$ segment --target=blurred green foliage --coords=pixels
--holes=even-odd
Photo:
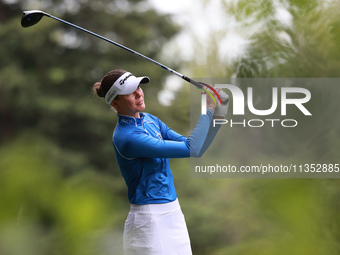
[[[114,158],[111,138],[116,119],[115,115],[104,102],[92,94],[92,85],[111,69],[124,68],[138,75],[149,75],[153,85],[144,87],[148,112],[158,116],[172,128],[185,135],[189,135],[189,86],[183,87],[170,108],[161,106],[155,98],[166,75],[163,70],[127,52],[45,17],[42,22],[33,27],[24,29],[20,25],[21,11],[25,9],[40,9],[112,39],[155,59],[159,59],[162,48],[179,30],[169,16],[162,15],[147,7],[147,2],[139,0],[63,1],[17,1],[0,1],[1,40],[0,65],[0,255],[79,254],[122,254],[122,238],[123,226],[129,207],[126,188]],[[190,179],[189,159],[176,159],[171,161],[177,191],[187,222],[195,255],[255,254],[270,255],[293,254],[304,255],[340,254],[340,223],[339,215],[340,188],[338,179],[268,179]],[[195,76],[253,78],[338,77],[340,49],[338,43],[340,38],[338,1],[306,1],[252,0],[222,1],[225,15],[234,16],[239,33],[251,42],[244,53],[232,63],[218,57],[219,41],[225,34],[212,34],[210,43],[197,40],[199,62],[189,64]],[[289,152],[289,147],[274,146],[269,139],[263,154],[256,148],[256,135],[248,136],[238,130],[230,135],[230,143],[236,146],[227,153],[230,160],[248,161],[265,159],[274,150]],[[334,160],[339,159],[340,147],[339,117],[333,116],[333,128],[328,134],[316,134],[315,155],[322,149],[330,151]],[[276,16],[277,5],[289,12],[291,25],[283,24]],[[174,56],[165,63],[176,70],[180,61]],[[332,103],[337,107],[336,95],[332,95]],[[328,97],[326,92],[320,96],[324,102]],[[209,52],[204,62],[204,52]],[[318,109],[317,100],[314,108]]]
[[[111,139],[117,116],[103,101],[93,94],[92,87],[95,82],[100,80],[105,73],[113,69],[126,69],[138,75],[147,75],[152,79],[154,86],[146,86],[144,90],[149,111],[157,115],[160,104],[155,98],[165,78],[163,70],[134,55],[107,43],[46,17],[34,27],[22,28],[20,24],[22,10],[40,9],[105,36],[156,59],[165,43],[176,34],[179,28],[172,23],[169,16],[160,14],[148,7],[147,1],[113,1],[104,0],[100,1],[0,1],[1,38],[0,89],[0,255],[17,254],[122,254],[122,237],[124,222],[129,209],[126,187],[115,160]],[[168,117],[170,121],[175,115]]]
[[[187,219],[197,232],[193,231],[191,238],[201,245],[199,254],[211,254],[215,255],[234,254],[340,254],[339,239],[340,228],[339,223],[339,179],[248,179],[214,180],[192,180],[199,183],[197,190],[199,198],[191,210],[199,203],[206,208],[204,216],[189,214]],[[212,61],[211,55],[200,56],[201,61],[195,67],[196,72],[207,77],[226,78],[339,78],[340,62],[339,54],[340,8],[339,1],[279,1],[272,0],[254,1],[250,0],[228,1],[221,0],[225,14],[232,21],[232,25],[226,24],[226,29],[213,32],[210,36],[211,40],[205,43],[211,52],[216,51],[216,47],[228,47],[229,44],[216,43],[216,38],[228,38],[229,33],[236,33],[248,43],[246,48],[242,47],[236,59],[230,60],[217,55]],[[309,106],[319,119],[305,128],[279,134],[276,129],[269,128],[264,131],[241,129],[223,129],[223,135],[228,137],[228,151],[222,152],[226,162],[233,164],[255,165],[265,162],[271,162],[276,166],[293,160],[308,161],[321,161],[338,163],[340,152],[340,132],[339,119],[337,115],[339,90],[333,82],[331,91],[326,87],[315,88],[312,92],[313,97]],[[197,231],[197,222],[207,227],[205,234],[210,229],[214,236],[211,240],[207,234],[202,239],[202,232]],[[206,51],[197,47],[197,54]],[[258,94],[265,95],[266,87]],[[213,143],[220,143],[218,136]],[[241,88],[247,85],[240,83]],[[217,209],[209,212],[211,208]]]

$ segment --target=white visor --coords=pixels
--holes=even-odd
[[[140,83],[147,83],[151,80],[146,76],[142,77],[137,77],[133,76],[130,72],[126,72],[115,81],[105,96],[105,100],[107,104],[111,105],[112,102],[117,95],[127,95],[133,93],[138,87]]]

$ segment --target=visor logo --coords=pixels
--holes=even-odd
[[[130,74],[123,79],[119,81],[119,83],[121,86],[124,85],[125,81],[130,77],[133,75],[131,74]]]

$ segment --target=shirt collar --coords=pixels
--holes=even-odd
[[[118,114],[118,120],[119,124],[126,125],[130,125],[139,126],[143,124],[144,118],[145,115],[142,113],[140,113],[140,118],[137,118],[129,116],[122,115]]]

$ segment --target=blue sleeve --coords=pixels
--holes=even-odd
[[[138,157],[153,158],[181,158],[193,156],[194,157],[200,157],[205,151],[211,143],[218,130],[218,127],[212,128],[213,110],[208,110],[206,115],[201,115],[195,128],[190,136],[186,138],[167,128],[165,124],[161,128],[164,136],[164,129],[167,129],[165,140],[157,139],[141,131],[132,132],[130,139],[124,139],[124,142],[120,143],[118,147],[115,143],[114,145],[122,156],[130,159]]]
[[[163,138],[164,140],[181,141],[185,141],[187,138],[184,136],[179,134],[170,128],[164,123],[158,119],[159,120],[159,124]]]
[[[191,150],[191,156],[194,157],[201,157],[208,148],[212,142],[221,126],[220,124],[219,124],[214,127],[214,125],[212,121],[211,120],[209,131],[207,136],[201,149],[196,151],[199,153],[194,154],[193,150],[192,152]]]
[[[193,157],[201,157],[208,148],[212,142],[216,135],[221,125],[217,125],[215,128],[213,125],[213,112],[212,110],[208,110],[206,115],[201,115],[201,116],[194,130],[189,138],[190,140],[190,156]],[[209,122],[207,123],[206,121],[202,123],[200,120],[201,120],[202,116],[209,116]]]

